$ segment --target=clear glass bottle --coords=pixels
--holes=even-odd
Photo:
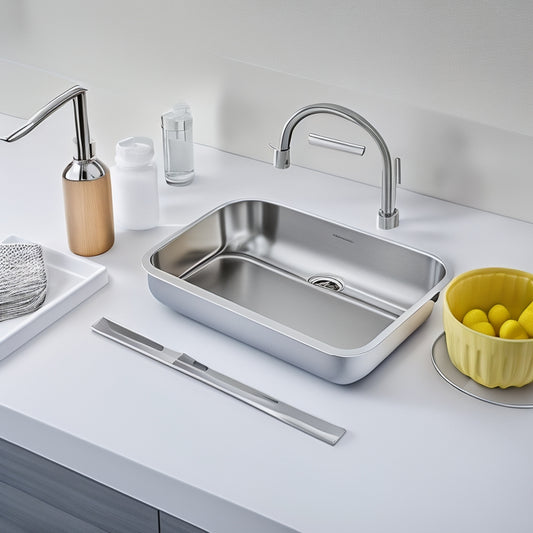
[[[192,128],[192,116],[190,112],[190,106],[185,103],[175,104],[172,110],[162,115],[161,120],[163,143],[164,167],[166,182],[171,185],[182,186],[191,183],[194,177],[193,143]]]

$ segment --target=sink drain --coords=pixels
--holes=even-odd
[[[331,276],[321,275],[317,275],[309,278],[307,281],[313,285],[318,286],[325,288],[329,290],[338,291],[342,291],[345,285],[338,279]]]

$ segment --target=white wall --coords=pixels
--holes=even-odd
[[[116,140],[131,135],[148,135],[160,142],[159,116],[176,100],[188,100],[193,107],[196,141],[264,160],[272,158],[268,143],[277,143],[282,125],[298,107],[326,100],[344,105],[362,114],[379,129],[394,155],[402,157],[404,188],[533,222],[533,38],[533,3],[528,0],[505,2],[498,0],[401,0],[339,0],[326,2],[313,0],[188,0],[0,0],[0,56],[9,61],[0,64],[11,79],[13,65],[19,64],[83,83],[88,87],[91,126],[100,157],[111,164]],[[297,127],[292,150],[293,162],[377,185],[382,168],[375,148],[362,131],[334,117],[311,117]],[[308,130],[368,145],[368,153],[362,158],[305,145]],[[0,91],[0,111],[5,111],[5,101],[28,104],[29,96]]]

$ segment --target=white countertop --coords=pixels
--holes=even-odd
[[[172,188],[161,183],[162,227],[142,232],[118,231],[113,249],[91,260],[108,267],[109,284],[0,363],[0,436],[213,533],[296,531],[307,533],[370,531],[438,532],[527,530],[530,522],[533,426],[533,411],[499,407],[474,399],[449,386],[435,371],[430,358],[432,344],[442,331],[442,303],[440,299],[428,321],[366,378],[349,386],[334,385],[169,310],[151,296],[140,262],[143,253],[177,228],[222,203],[238,198],[257,198],[277,201],[439,255],[455,273],[483,266],[503,266],[533,271],[533,225],[398,190],[399,228],[386,232],[375,229],[380,189],[295,167],[283,172],[269,165],[196,145],[196,179],[188,188]],[[0,144],[0,216],[2,233],[18,235],[68,254],[59,174],[66,163],[63,137],[52,122],[14,145]],[[333,448],[230,397],[90,332],[90,325],[103,315],[179,351],[184,351],[217,370],[347,429],[347,434]],[[404,162],[404,184],[409,186],[409,166]]]

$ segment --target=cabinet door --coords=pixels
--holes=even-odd
[[[207,533],[206,531],[190,524],[177,518],[167,514],[160,511],[160,533]]]
[[[103,530],[109,533],[156,533],[158,529],[158,511],[121,493],[17,446],[0,439],[0,481],[11,505],[6,504],[6,513],[11,509],[8,514],[0,513],[2,517],[12,516],[9,520],[13,521],[15,515],[19,521],[26,506],[26,520],[39,520],[39,514],[32,516],[34,505],[44,504],[42,518],[48,517],[53,525],[56,518],[60,524],[62,516],[65,520],[78,520],[79,527],[73,527],[64,531],[89,532]],[[59,529],[45,529],[44,525],[35,529],[26,527],[25,531],[63,531]],[[16,522],[13,531],[17,531]],[[33,503],[25,505],[24,501]],[[24,499],[25,495],[32,500]]]
[[[30,532],[51,533],[105,533],[103,530],[35,498],[22,491],[0,482],[0,531],[8,533],[26,533]]]

